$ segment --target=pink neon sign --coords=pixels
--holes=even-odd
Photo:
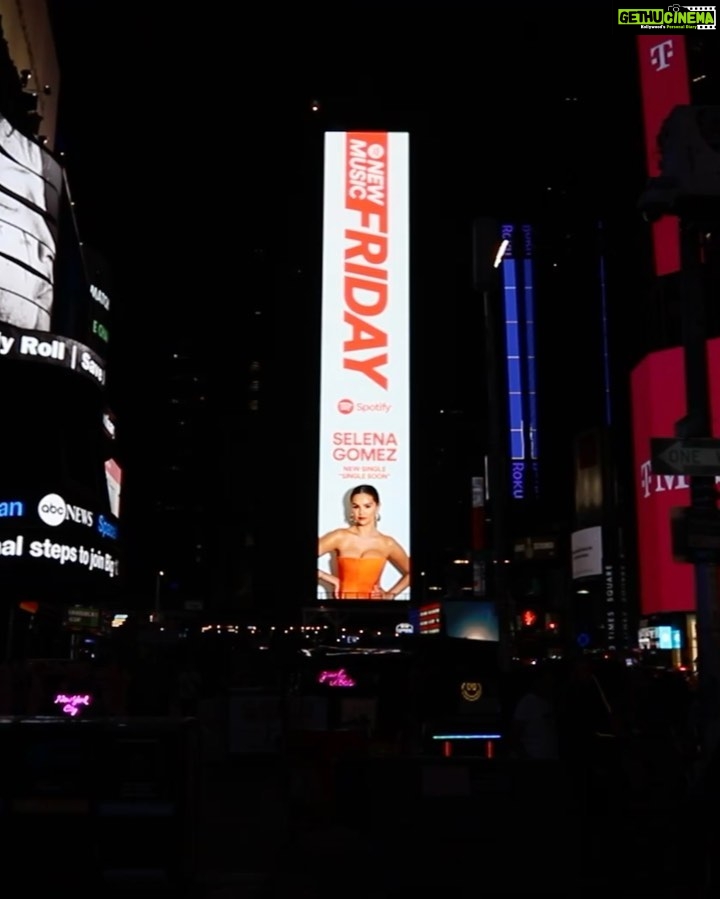
[[[317,680],[319,684],[323,684],[332,687],[352,687],[356,686],[356,681],[343,669],[337,670],[325,670],[319,673]]]
[[[83,695],[73,695],[59,694],[55,697],[54,704],[62,706],[62,711],[69,716],[74,717],[78,715],[82,707],[87,707],[91,704],[92,700],[91,696],[87,694]]]

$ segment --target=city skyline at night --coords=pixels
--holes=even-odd
[[[0,818],[8,823],[9,875],[19,888],[121,899],[395,898],[424,892],[455,896],[612,894],[690,899],[720,895],[714,820],[720,771],[720,501],[720,189],[720,68],[714,6],[660,17],[659,11],[592,10],[585,16],[546,6],[470,7],[460,2],[227,7],[87,0],[0,1],[0,365],[5,433],[0,470],[0,739],[8,761],[0,771]],[[429,855],[407,865],[397,847]]]
[[[429,76],[422,69],[417,46],[397,56],[382,78],[369,71],[361,86],[338,74],[336,48],[299,15],[300,40],[287,53],[310,62],[284,91],[269,92],[262,82],[244,92],[227,119],[229,79],[218,77],[199,94],[174,42],[160,39],[164,20],[149,14],[142,32],[133,36],[134,65],[109,37],[115,12],[82,3],[54,9],[63,79],[57,144],[69,170],[78,221],[108,255],[117,289],[113,374],[109,387],[127,454],[125,491],[130,531],[156,535],[154,557],[129,549],[130,589],[146,597],[160,589],[169,604],[182,600],[171,592],[183,583],[191,600],[207,590],[227,609],[253,602],[297,606],[313,578],[307,560],[312,554],[319,387],[323,135],[345,128],[407,130],[411,139],[410,174],[411,278],[410,335],[413,509],[427,507],[426,494],[435,497],[426,514],[413,516],[413,553],[432,582],[447,586],[447,560],[470,549],[469,479],[482,474],[487,438],[482,312],[472,288],[472,226],[477,215],[528,224],[533,230],[534,363],[531,424],[538,502],[514,509],[513,532],[552,531],[567,542],[572,512],[572,446],[577,433],[604,423],[612,399],[620,468],[630,456],[628,378],[644,339],[649,239],[635,207],[645,179],[638,68],[633,39],[614,35],[624,91],[608,91],[604,70],[588,65],[580,47],[548,27],[540,40],[531,15],[509,45],[506,62],[478,61],[462,35],[460,10],[441,25],[442,38],[457,45],[457,65]],[[291,494],[299,496],[298,533],[288,548],[284,589],[264,574],[273,567],[278,527]],[[194,64],[211,72],[213,56],[198,33]],[[80,21],[96,35],[95,41],[75,43]],[[150,71],[172,73],[167,89],[146,77]],[[384,38],[388,51],[401,37],[392,27]],[[430,21],[419,17],[419,34],[430,34]],[[431,345],[433,365],[426,364],[424,350]]]

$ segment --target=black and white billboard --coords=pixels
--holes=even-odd
[[[0,114],[0,359],[16,359],[52,365],[75,371],[103,386],[105,382],[104,346],[108,334],[105,304],[94,301],[78,236],[69,192],[63,170],[54,158],[37,143],[21,133]],[[96,308],[102,314],[92,315]]]

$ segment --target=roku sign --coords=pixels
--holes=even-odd
[[[514,499],[523,499],[525,495],[524,483],[525,479],[525,463],[521,461],[512,461],[512,495]]]
[[[673,560],[670,524],[671,509],[688,505],[690,500],[689,479],[682,476],[657,475],[652,472],[650,442],[651,437],[669,437],[674,435],[676,422],[686,414],[684,363],[684,354],[680,347],[649,354],[633,371],[631,381],[634,443],[635,490],[637,514],[641,610],[644,615],[662,612],[695,611],[692,565]],[[708,340],[708,349],[713,435],[720,436],[720,339]]]

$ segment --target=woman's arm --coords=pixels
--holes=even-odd
[[[318,545],[318,558],[337,550],[339,535],[338,530],[329,533],[319,538]],[[318,568],[317,573],[318,582],[330,588],[332,593],[333,598],[337,598],[340,585],[339,578],[335,575]]]
[[[383,591],[383,597],[387,599],[394,599],[408,588],[410,584],[410,560],[405,550],[393,539],[389,537],[390,543],[388,559],[401,574],[400,579],[387,591]]]
[[[334,598],[337,598],[337,594],[340,586],[340,582],[338,577],[328,572],[326,572],[320,569],[317,569],[318,582],[326,586],[330,587]]]

